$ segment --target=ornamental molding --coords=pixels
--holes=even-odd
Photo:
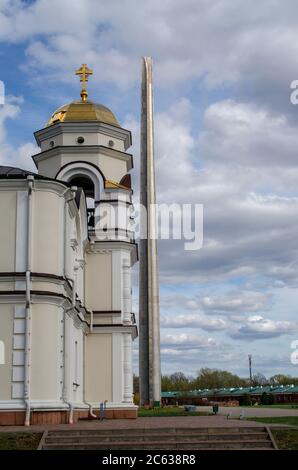
[[[55,124],[37,131],[34,134],[34,135],[39,146],[40,146],[42,141],[52,138],[63,133],[99,133],[107,136],[116,138],[121,140],[124,142],[125,150],[127,150],[132,144],[132,140],[131,133],[129,130],[111,125],[101,122],[60,122]]]

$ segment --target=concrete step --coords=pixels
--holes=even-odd
[[[42,450],[114,450],[127,450],[131,449],[136,450],[175,450],[173,449],[179,450],[183,449],[187,450],[214,449],[253,449],[263,448],[271,449],[272,445],[271,441],[262,439],[251,439],[249,440],[240,441],[230,440],[220,441],[216,440],[202,441],[193,441],[193,442],[178,440],[174,442],[138,442],[133,441],[121,442],[111,442],[101,443],[97,442],[81,443],[55,443],[51,444],[45,443]]]
[[[54,437],[64,436],[87,435],[116,435],[128,435],[151,434],[167,434],[187,434],[191,432],[191,434],[219,434],[223,435],[228,433],[231,434],[243,434],[259,432],[267,432],[265,428],[261,427],[242,427],[236,428],[229,427],[225,428],[142,428],[120,429],[85,429],[63,430],[50,431],[50,435]]]
[[[258,449],[274,450],[274,447],[266,427],[245,427],[234,428],[228,427],[226,428],[153,428],[109,429],[80,429],[49,431],[43,444],[43,450],[114,450],[174,450],[233,449],[237,450]]]
[[[258,439],[271,440],[266,432],[242,433],[237,435],[232,433],[226,434],[221,433],[217,434],[200,433],[200,435],[193,434],[190,432],[184,434],[179,433],[175,434],[154,434],[144,433],[133,436],[134,442],[159,441],[167,442],[180,440],[191,441],[196,441],[199,439],[200,441],[217,440],[235,440],[239,441],[252,439],[256,440]],[[97,434],[98,435],[90,434],[81,434],[83,435],[67,436],[53,436],[51,435],[46,438],[46,444],[63,443],[88,443],[92,441],[101,442],[99,443],[107,442],[132,441],[132,436],[128,434],[124,435],[118,434],[107,435]]]

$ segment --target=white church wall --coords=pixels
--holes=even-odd
[[[56,401],[60,400],[61,393],[60,374],[60,365],[61,359],[60,352],[61,348],[59,340],[61,336],[60,328],[61,328],[61,310],[57,305],[43,304],[34,304],[32,307],[32,354],[31,377],[31,399],[39,401]]]
[[[96,324],[113,324],[113,320],[110,314],[110,316],[99,315],[96,315],[96,319],[95,320]]]
[[[112,140],[113,144],[112,148],[123,152],[125,151],[124,141],[121,139],[116,139],[116,138],[101,134],[98,134],[98,144],[101,145],[108,147],[110,147],[110,144]]]
[[[28,209],[28,190],[21,190],[17,192],[17,204],[16,227],[16,244],[15,251],[16,249],[15,271],[18,272],[25,272],[27,264],[27,233],[28,229],[27,225]]]
[[[55,178],[60,169],[67,164],[82,161],[91,163],[99,167],[107,180],[119,182],[124,175],[127,174],[128,170],[127,162],[116,156],[110,155],[106,155],[100,152],[91,154],[84,151],[84,147],[82,145],[80,153],[74,152],[68,152],[63,155],[52,156],[46,159],[40,160],[38,163],[38,167],[39,173],[51,178]]]
[[[86,258],[85,278],[86,294],[86,299],[85,304],[88,309],[97,310],[104,310],[108,311],[112,309],[112,256],[110,252],[106,253],[87,253]]]
[[[2,365],[0,362],[0,401],[11,400],[12,376],[12,345],[13,329],[14,309],[14,305],[0,304],[0,341],[3,346],[4,350],[4,360]]]
[[[38,169],[39,173],[50,178],[55,178],[57,173],[60,169],[62,165],[61,161],[62,159],[63,158],[59,155],[55,155],[57,156],[52,156],[51,158],[42,160],[38,163]]]
[[[14,283],[10,282],[6,282],[2,280],[0,284],[0,291],[2,291],[13,290],[14,288]]]
[[[83,331],[79,328],[77,328],[74,324],[72,319],[69,325],[71,329],[70,336],[70,345],[69,343],[70,351],[69,359],[70,361],[70,381],[69,385],[70,395],[70,401],[74,403],[82,403],[83,399],[84,384],[83,379],[83,362],[84,354],[83,335]]]
[[[51,149],[51,148],[63,145],[63,138],[62,134],[58,134],[53,137],[51,137],[42,141],[40,146],[41,150],[41,151],[45,151]]]
[[[117,158],[110,155],[99,154],[97,158],[98,162],[97,164],[105,176],[106,179],[118,182],[120,182],[121,178],[126,174],[128,170],[126,161]]]
[[[121,262],[121,250],[112,250],[112,274],[113,278],[112,291],[112,311],[122,311],[122,298],[121,293],[122,289],[122,285]],[[113,318],[113,323],[119,323],[119,318]]]
[[[78,146],[82,147],[85,145],[101,145],[106,147],[110,147],[116,150],[125,152],[124,140],[118,138],[96,132],[75,131],[75,132],[58,133],[41,141],[40,147],[42,152],[46,151],[54,147],[63,146]],[[84,143],[80,145],[77,141],[78,137],[84,137]]]
[[[15,240],[16,232],[16,221],[17,193],[14,191],[5,191],[1,190],[0,193],[1,198],[0,211],[0,218],[1,222],[0,227],[0,264],[2,272],[15,272],[15,250],[16,238]]]
[[[124,141],[119,139],[98,133],[86,132],[79,132],[69,133],[69,132],[62,135],[58,136],[54,138],[55,146],[59,145],[72,146],[76,145],[82,147],[85,145],[101,145],[109,147],[111,140],[113,143],[112,148],[120,151],[124,151]],[[77,141],[78,137],[84,137],[84,143],[79,145]],[[49,148],[49,140],[44,148]]]
[[[114,181],[119,182],[123,176],[127,173],[127,165],[126,161],[120,159],[115,157],[100,154],[100,150],[97,154],[84,153],[84,149],[82,146],[82,150],[79,155],[77,152],[64,154],[61,160],[61,166],[80,161],[89,162],[98,166],[104,175],[106,179]],[[56,174],[59,171],[58,167]]]
[[[92,403],[98,403],[105,400],[112,401],[112,334],[91,334],[86,337],[86,360],[85,383],[85,391],[86,401]]]
[[[61,213],[64,203],[63,199],[53,192],[45,191],[37,191],[34,195],[33,240],[33,253],[32,272],[47,273],[59,275],[63,275],[63,258],[62,254],[63,244],[63,227],[61,221]]]
[[[123,400],[123,384],[124,380],[122,362],[123,364],[123,338],[122,333],[112,333],[112,349],[113,383],[113,402],[117,403],[121,403]]]
[[[75,253],[72,241],[75,231],[75,219],[71,217],[69,210],[67,210],[66,213],[66,242],[65,251],[66,249],[65,256],[65,265],[64,269],[66,277],[71,278],[73,277],[73,269],[75,257]]]
[[[32,282],[32,290],[35,291],[45,291],[58,293],[62,293],[63,288],[58,284],[54,282],[50,282],[42,281],[38,282],[34,281],[36,282]]]

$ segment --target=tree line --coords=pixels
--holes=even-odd
[[[293,385],[298,385],[298,377],[293,377],[289,375],[281,374],[277,374],[271,377],[267,378],[262,374],[258,373],[252,376],[252,381],[248,378],[242,378],[237,375],[227,371],[217,369],[205,368],[201,368],[196,377],[188,376],[181,372],[177,372],[167,375],[162,375],[162,391],[188,391],[200,389],[213,389],[224,388],[273,385],[273,386],[295,384]],[[139,393],[139,378],[134,375],[134,392]]]

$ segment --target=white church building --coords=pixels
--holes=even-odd
[[[99,415],[100,407],[105,407],[107,418],[135,418],[138,413],[133,398],[132,343],[138,333],[132,308],[131,281],[131,269],[137,258],[137,247],[134,239],[133,226],[127,225],[127,215],[132,207],[132,192],[129,172],[133,166],[133,157],[127,151],[131,145],[131,132],[120,126],[114,115],[108,108],[87,100],[86,82],[92,71],[84,65],[78,71],[82,84],[81,100],[62,106],[53,113],[45,127],[34,134],[41,153],[32,156],[37,169],[35,173],[12,167],[0,167],[0,340],[2,360],[0,364],[0,425],[43,424],[71,423],[84,418],[94,418]]]

